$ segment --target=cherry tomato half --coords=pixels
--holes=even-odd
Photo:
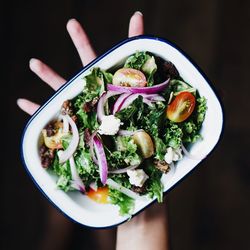
[[[147,84],[146,78],[144,74],[140,71],[135,69],[129,68],[122,68],[118,70],[117,70],[114,75],[113,78],[113,84],[127,87],[145,87]]]
[[[96,191],[92,189],[91,189],[87,192],[87,196],[91,199],[98,203],[100,203],[104,204],[108,203],[108,192],[109,190],[107,186],[103,187],[99,187]]]
[[[194,95],[189,92],[185,91],[180,93],[175,97],[175,98],[168,106],[166,112],[167,118],[172,121],[175,122],[181,122],[187,119],[192,113],[194,109],[196,101]]]

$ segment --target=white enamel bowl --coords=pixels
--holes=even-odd
[[[192,146],[189,153],[200,156],[201,160],[195,160],[185,157],[178,163],[176,167],[162,178],[165,193],[191,171],[214,149],[220,138],[223,127],[223,114],[220,102],[204,75],[190,60],[184,53],[169,41],[155,37],[143,36],[138,36],[124,41],[115,46],[107,52],[93,61],[63,86],[32,116],[25,129],[23,135],[21,152],[25,168],[37,186],[50,201],[62,212],[72,220],[81,224],[92,227],[99,228],[114,226],[126,221],[128,217],[120,216],[118,206],[107,204],[102,205],[95,202],[79,192],[70,192],[66,193],[56,188],[56,177],[42,167],[40,162],[39,153],[39,141],[40,133],[44,126],[57,115],[63,102],[68,99],[72,99],[82,91],[83,83],[82,78],[89,73],[93,67],[99,67],[105,70],[109,69],[124,62],[125,58],[137,51],[148,51],[165,59],[170,61],[175,65],[183,79],[199,90],[199,93],[207,99],[208,108],[201,132],[203,139]],[[145,201],[136,201],[134,215],[138,213],[151,204],[155,200],[149,200]]]

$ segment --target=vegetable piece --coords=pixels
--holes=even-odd
[[[107,186],[103,186],[105,187],[99,187],[96,191],[92,189],[91,189],[87,192],[87,196],[91,199],[98,203],[105,204],[109,203],[108,202],[108,196],[109,190]]]
[[[75,123],[69,115],[65,115],[65,117],[69,123],[71,127],[73,136],[72,135],[72,140],[71,140],[69,145],[66,150],[58,152],[59,162],[60,164],[63,163],[69,159],[73,154],[75,152],[79,142],[79,133],[77,127]]]
[[[166,111],[167,117],[170,120],[174,122],[181,122],[187,119],[192,113],[194,109],[196,101],[195,102],[195,97],[189,92],[185,91],[178,94],[175,98],[168,106]]]
[[[109,178],[107,179],[107,183],[109,187],[119,191],[133,199],[144,200],[146,200],[146,198],[138,195],[138,194],[134,192],[129,189],[124,187],[118,183],[113,180]]]
[[[130,87],[145,87],[147,84],[146,78],[144,74],[140,71],[135,69],[129,68],[121,68],[115,72],[112,83],[115,85]]]
[[[71,175],[72,179],[71,186],[76,189],[82,192],[83,194],[85,191],[85,186],[82,181],[77,171],[75,163],[73,156],[71,156],[69,160],[70,164]]]
[[[121,216],[123,215],[127,215],[132,214],[134,210],[134,206],[135,204],[134,199],[126,195],[115,189],[109,188],[109,196],[111,203],[119,206],[119,212]]]
[[[125,173],[128,171],[126,170],[131,170],[135,169],[140,165],[138,164],[136,165],[132,165],[125,168],[114,170],[107,171],[109,172],[107,173],[114,174],[118,174]]]
[[[131,94],[132,93],[123,93],[123,95],[122,93],[116,101],[113,108],[113,115],[120,110],[121,107],[124,102]]]
[[[134,134],[132,138],[133,138],[135,143],[139,148],[144,158],[148,158],[152,156],[154,153],[154,147],[153,142],[149,134],[144,131],[139,131]]]
[[[102,121],[103,117],[104,115],[105,117],[104,106],[106,103],[108,99],[109,98],[116,95],[120,94],[120,92],[116,91],[107,91],[109,92],[104,92],[100,98],[97,106],[97,117],[99,121]]]
[[[107,180],[107,176],[108,168],[106,156],[104,150],[104,148],[100,139],[96,136],[93,138],[94,144],[94,146],[98,162],[99,168],[100,178],[103,185],[105,185]]]
[[[169,80],[168,78],[167,80],[160,84],[152,86],[153,87],[127,87],[110,84],[107,84],[107,89],[111,91],[116,91],[122,93],[137,93],[154,94],[162,91],[168,86]]]

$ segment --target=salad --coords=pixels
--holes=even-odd
[[[119,66],[106,71],[99,68],[93,68],[89,74],[83,78],[83,89],[81,93],[71,100],[65,100],[61,107],[60,114],[41,131],[42,143],[40,147],[41,165],[58,176],[57,187],[65,191],[78,191],[99,203],[110,203],[119,206],[120,215],[132,214],[136,199],[148,199],[157,198],[158,202],[163,202],[163,185],[160,179],[185,156],[192,158],[197,157],[189,154],[187,149],[189,145],[201,139],[200,130],[205,117],[207,107],[205,97],[200,96],[199,92],[191,84],[186,82],[180,75],[174,64],[146,51],[139,51],[125,59],[124,63]]]

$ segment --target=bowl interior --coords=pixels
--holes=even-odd
[[[184,54],[165,40],[153,37],[140,36],[132,39],[128,39],[117,45],[88,65],[61,88],[32,116],[24,131],[22,146],[22,154],[25,167],[35,183],[39,188],[52,203],[65,214],[73,220],[83,225],[100,228],[104,227],[113,226],[125,221],[129,218],[119,215],[118,207],[113,205],[101,205],[96,203],[78,192],[70,192],[66,193],[56,188],[56,177],[48,171],[42,168],[39,156],[39,144],[40,132],[48,122],[57,116],[63,102],[68,99],[71,99],[80,93],[83,88],[83,77],[88,74],[93,67],[99,67],[105,70],[117,67],[122,64],[127,57],[137,51],[148,51],[154,54],[172,62],[175,65],[183,79],[194,87],[197,88],[201,96],[205,96],[208,108],[201,132],[203,139],[194,144],[190,149],[190,153],[199,156],[200,160],[194,160],[185,157],[169,173],[164,175],[162,179],[164,186],[164,192],[168,190],[186,175],[203,159],[211,152],[219,140],[222,131],[223,123],[223,115],[221,106],[214,92],[207,81],[199,71]],[[150,204],[153,200],[136,201],[134,214],[137,213]]]

